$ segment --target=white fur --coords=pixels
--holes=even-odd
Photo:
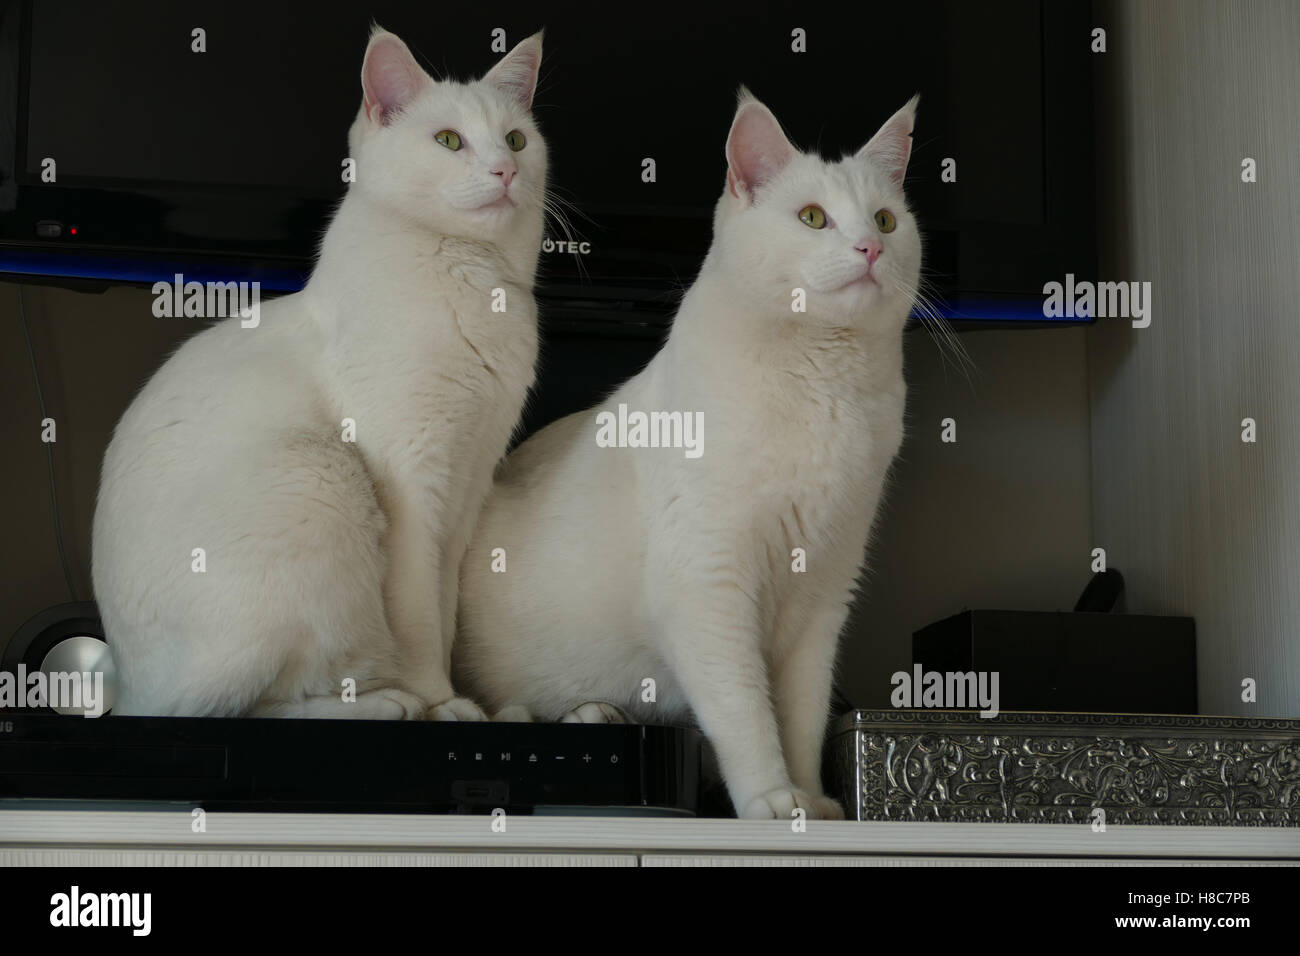
[[[526,39],[483,79],[472,83],[434,82],[419,68],[399,38],[379,31],[372,37],[363,68],[363,105],[349,135],[358,173],[324,238],[317,267],[303,292],[265,304],[256,329],[230,318],[188,340],[151,379],[122,418],[106,454],[93,531],[94,588],[122,681],[117,714],[282,716],[483,718],[475,705],[454,695],[448,675],[458,572],[470,530],[533,380],[537,343],[532,287],[542,231],[547,154],[529,113],[541,38]],[[465,146],[455,153],[433,140],[440,129],[458,130]],[[512,154],[503,139],[514,128],[527,134],[526,149]],[[509,189],[494,170],[511,161],[517,167]],[[344,679],[356,679],[357,703],[343,701]],[[191,570],[196,547],[206,551],[206,572]],[[493,289],[505,290],[505,312],[492,311]],[[343,441],[345,417],[356,422],[356,443]]]
[[[837,640],[853,593],[885,478],[903,433],[902,331],[919,279],[922,240],[900,189],[915,102],[900,110],[858,155],[833,164],[792,149],[762,104],[744,100],[728,142],[729,184],[716,209],[713,244],[697,281],[684,298],[667,344],[650,365],[595,409],[564,418],[539,432],[509,457],[488,500],[463,567],[460,631],[453,662],[457,682],[489,709],[556,720],[588,701],[609,701],[640,721],[671,723],[695,718],[712,740],[734,804],[743,817],[787,818],[797,804],[813,818],[843,814],[822,792],[819,769]],[[703,411],[706,440],[702,457],[691,460],[678,448],[600,448],[595,415],[621,403],[632,409]],[[884,242],[875,270],[879,285],[862,282],[864,255],[854,245],[873,238]],[[833,225],[814,231],[796,218],[809,202],[823,206]],[[897,216],[897,230],[883,236],[872,220],[882,206]],[[808,292],[806,315],[791,311],[794,288]],[[792,572],[794,548],[807,551],[807,573]],[[506,549],[506,572],[491,571],[494,548]],[[646,678],[658,687],[654,703],[642,699]],[[572,719],[601,719],[587,706]]]

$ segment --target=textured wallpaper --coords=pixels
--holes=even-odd
[[[1128,320],[1103,319],[1088,333],[1094,542],[1127,577],[1129,612],[1192,614],[1198,626],[1200,708],[1203,713],[1300,717],[1300,314],[1300,5],[1289,0],[1229,2],[1098,3],[1095,21],[1107,31],[1107,53],[1096,54],[1101,278],[1152,283],[1151,325],[1135,329]],[[1243,701],[1243,680],[1257,685],[1257,701]]]

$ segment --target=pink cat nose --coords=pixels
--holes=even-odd
[[[508,187],[510,183],[516,174],[517,168],[514,162],[509,160],[504,160],[493,165],[490,169],[491,174],[502,177],[503,185]]]
[[[867,255],[868,259],[869,265],[873,264],[883,250],[883,245],[881,241],[877,239],[864,239],[855,244],[854,248],[859,251]]]

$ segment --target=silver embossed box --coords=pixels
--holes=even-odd
[[[834,726],[827,746],[848,818],[863,820],[1090,823],[1101,808],[1107,823],[1196,825],[1300,826],[1300,720],[1159,715],[1005,713],[987,720],[974,711],[912,710],[858,711],[844,715]]]

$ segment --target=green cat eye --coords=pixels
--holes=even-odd
[[[438,143],[455,152],[461,148],[461,139],[456,131],[448,130],[444,130],[435,134],[435,139]]]
[[[510,149],[517,152],[523,149],[526,144],[526,138],[522,132],[518,130],[513,130],[506,134],[505,140]]]
[[[887,209],[881,209],[875,213],[875,222],[882,233],[892,233],[896,227],[896,220],[893,214]]]
[[[814,204],[805,207],[799,212],[798,217],[804,224],[814,229],[821,229],[825,228],[827,221],[826,216],[823,209]]]

